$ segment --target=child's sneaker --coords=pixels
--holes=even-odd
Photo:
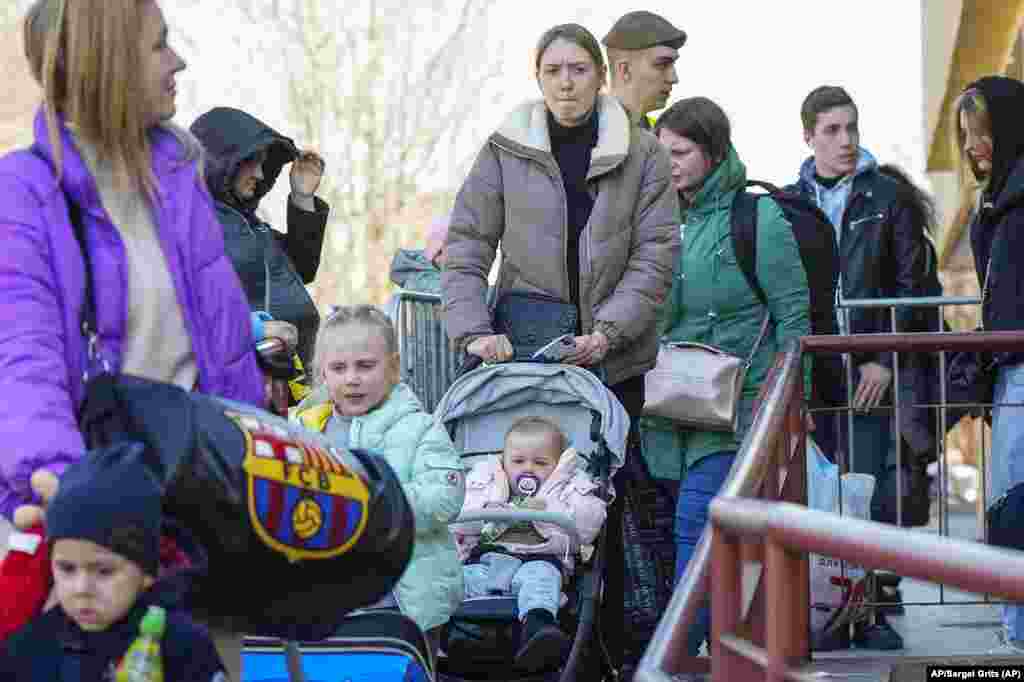
[[[531,673],[558,669],[569,650],[572,643],[557,625],[551,613],[543,609],[533,609],[527,613],[521,630],[520,645],[515,657],[515,664],[518,669]]]

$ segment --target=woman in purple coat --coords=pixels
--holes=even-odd
[[[10,517],[15,506],[33,500],[28,480],[35,470],[47,470],[58,476],[85,451],[75,416],[83,396],[86,351],[80,327],[86,272],[69,216],[69,201],[79,208],[90,256],[101,358],[113,371],[173,383],[185,388],[256,404],[263,403],[262,381],[255,357],[248,306],[231,263],[225,255],[222,233],[197,165],[198,146],[186,132],[168,123],[175,112],[175,77],[186,65],[167,42],[167,29],[160,7],[152,0],[37,0],[24,20],[25,50],[33,75],[43,88],[44,102],[34,122],[35,141],[32,149],[13,152],[0,159],[0,328],[0,444],[0,516]]]

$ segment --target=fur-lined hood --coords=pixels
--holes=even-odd
[[[633,132],[627,113],[616,98],[599,94],[595,107],[598,118],[598,142],[592,153],[588,180],[606,173],[622,163],[629,151],[630,136]],[[513,150],[533,156],[544,153],[551,159],[551,143],[548,125],[548,108],[543,98],[525,102],[513,109],[489,140],[499,146],[511,146]]]

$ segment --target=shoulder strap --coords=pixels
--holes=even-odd
[[[739,190],[735,195],[730,216],[730,227],[733,249],[740,268],[750,287],[762,304],[767,305],[767,297],[757,278],[756,271],[757,236],[757,203],[759,196],[743,190]]]
[[[97,353],[96,343],[98,339],[93,279],[93,270],[90,255],[88,250],[84,223],[80,206],[68,195],[58,183],[58,187],[65,200],[73,232],[83,260],[84,268],[84,290],[82,307],[80,313],[80,326],[83,337],[86,341],[90,358],[96,357]],[[36,156],[48,165],[56,178],[55,169],[50,161],[34,143],[30,148],[31,153]]]
[[[97,328],[91,258],[87,246],[84,224],[80,207],[65,194],[69,215],[74,234],[80,250],[84,264],[85,277],[83,303],[80,316],[83,334],[88,338],[95,333]]]
[[[734,252],[739,266],[750,287],[762,304],[767,308],[767,297],[756,276],[757,230],[757,202],[761,195],[749,193],[744,188],[738,191],[735,195],[730,216],[730,229]],[[771,314],[767,309],[758,335],[745,364],[748,369],[770,326]],[[771,192],[776,189],[765,183],[751,181],[746,183],[746,187],[759,186]]]

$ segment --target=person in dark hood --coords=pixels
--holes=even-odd
[[[308,365],[320,315],[305,286],[315,278],[319,265],[329,209],[328,204],[315,195],[326,166],[320,156],[312,151],[299,151],[293,141],[246,112],[228,107],[217,107],[201,115],[189,128],[206,150],[206,176],[224,232],[226,250],[240,278],[252,309],[265,313],[273,320],[289,323],[297,329],[299,356],[304,366]],[[291,189],[287,212],[287,233],[275,231],[257,216],[256,211],[260,201],[273,187],[283,167],[291,162]],[[266,321],[266,335],[288,335],[288,328]]]
[[[969,85],[956,101],[954,125],[962,186],[980,183],[982,189],[979,204],[970,227],[971,243],[982,293],[982,324],[986,331],[1024,330],[1024,279],[1020,276],[1024,251],[1024,128],[1024,83],[1005,77],[985,77]],[[984,366],[994,372],[995,383],[993,396],[990,488],[988,492],[989,536],[1019,533],[1020,520],[1012,510],[1018,509],[1024,474],[1024,409],[1014,406],[1024,402],[1024,354],[1017,352],[985,353]],[[1024,607],[1020,604],[1004,605],[1000,653],[1024,654]]]

